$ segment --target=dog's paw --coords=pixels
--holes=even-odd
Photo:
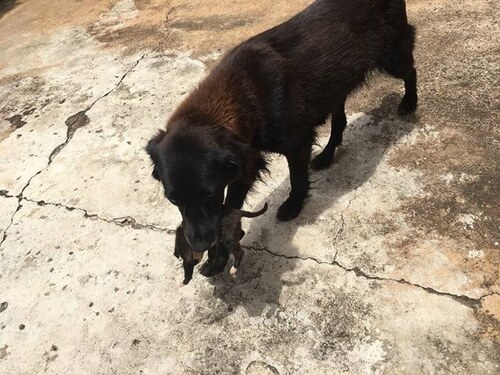
[[[406,116],[412,114],[416,111],[417,107],[417,99],[413,98],[411,98],[405,95],[402,100],[398,107],[398,114],[401,116]]]
[[[331,153],[323,151],[318,155],[311,161],[311,167],[312,169],[317,171],[325,169],[331,166],[333,162],[334,158],[334,153]]]
[[[278,220],[283,221],[289,221],[296,218],[302,210],[303,205],[303,201],[295,199],[288,198],[279,208],[276,216]]]
[[[213,277],[224,272],[225,264],[223,264],[212,262],[206,261],[200,268],[199,273],[208,278]]]
[[[230,275],[233,276],[235,276],[238,271],[238,269],[233,266],[234,267],[231,267],[230,271]]]

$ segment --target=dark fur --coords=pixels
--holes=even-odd
[[[232,208],[226,205],[224,206],[220,230],[220,235],[217,244],[213,246],[209,250],[209,256],[210,260],[204,265],[200,271],[205,277],[210,277],[223,272],[228,259],[215,263],[213,262],[221,258],[217,254],[220,254],[222,258],[231,253],[234,257],[234,266],[235,270],[239,269],[244,253],[240,245],[240,241],[243,237],[245,233],[241,228],[241,217],[254,218],[262,215],[268,210],[268,204],[266,203],[262,210],[255,213]],[[175,257],[183,259],[184,276],[183,285],[188,285],[193,276],[194,267],[198,264],[201,259],[202,254],[197,254],[192,248],[186,240],[182,225],[177,228],[174,253]]]
[[[309,190],[308,168],[316,127],[324,123],[328,116],[332,115],[332,131],[330,141],[321,154],[311,162],[314,169],[327,168],[333,161],[335,149],[341,142],[346,123],[344,104],[348,95],[363,83],[372,71],[384,71],[397,78],[404,80],[406,91],[398,110],[402,114],[412,113],[417,107],[416,74],[413,64],[414,28],[408,24],[404,0],[319,0],[288,21],[250,39],[231,50],[179,107],[170,119],[167,128],[150,141],[147,149],[154,163],[153,176],[163,182],[166,196],[179,207],[185,224],[186,236],[197,252],[209,249],[215,242],[224,199],[224,190],[228,186],[226,202],[234,208],[241,208],[248,192],[266,164],[262,153],[273,152],[285,155],[289,164],[291,185],[290,197],[279,208],[277,215],[279,220],[291,220],[300,213]]]

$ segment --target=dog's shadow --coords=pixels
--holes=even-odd
[[[235,278],[229,276],[227,272],[211,280],[215,288],[215,296],[228,305],[230,311],[240,305],[246,310],[249,316],[258,316],[271,313],[280,305],[280,297],[284,286],[303,283],[302,272],[291,273],[298,265],[300,258],[320,258],[325,261],[333,261],[336,250],[332,241],[328,244],[324,239],[332,238],[332,232],[337,229],[328,227],[330,222],[323,216],[334,217],[340,215],[341,203],[347,200],[344,196],[352,194],[355,189],[362,186],[372,176],[383,159],[388,147],[396,143],[404,136],[410,133],[419,119],[415,116],[400,119],[393,115],[401,97],[395,94],[390,94],[384,99],[379,107],[368,113],[351,116],[344,137],[344,145],[337,150],[334,163],[328,170],[311,173],[311,180],[315,181],[312,186],[311,196],[298,219],[287,223],[278,222],[275,218],[275,213],[280,204],[287,198],[289,190],[288,170],[284,159],[277,160],[278,168],[271,162],[270,166],[271,176],[264,176],[265,185],[259,184],[256,188],[257,194],[253,194],[248,201],[256,209],[260,208],[264,202],[269,202],[270,210],[266,215],[252,220],[246,229],[247,234],[241,243],[246,252],[241,268]],[[310,247],[307,236],[316,236],[310,242],[323,244],[322,256],[318,257]],[[329,132],[327,136],[320,136],[319,140],[322,145],[328,140]],[[269,191],[264,196],[259,190]],[[297,232],[306,226],[305,231]]]

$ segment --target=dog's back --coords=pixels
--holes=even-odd
[[[296,148],[298,143],[308,140],[312,141],[314,136],[312,129],[324,122],[338,101],[343,99],[359,85],[363,84],[370,71],[389,69],[399,61],[396,51],[401,50],[397,46],[407,43],[409,51],[413,50],[414,30],[407,22],[405,0],[317,0],[302,12],[284,23],[260,34],[239,45],[229,52],[211,74],[200,86],[199,91],[204,100],[216,94],[221,104],[230,100],[239,117],[236,125],[229,125],[223,121],[224,126],[233,128],[243,138],[253,138],[252,143],[262,150],[287,154]],[[249,95],[246,108],[237,98]]]

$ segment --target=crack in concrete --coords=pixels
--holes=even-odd
[[[348,211],[351,206],[353,202],[357,197],[357,190],[362,186],[360,185],[354,189],[354,196],[353,198],[349,200],[347,207],[341,212],[341,227],[336,234],[333,240],[333,245],[335,249],[334,262],[336,261],[338,254],[340,250],[337,247],[337,242],[340,237],[344,231],[345,229],[345,223],[344,214]]]
[[[440,291],[431,287],[413,283],[402,278],[401,279],[387,278],[378,276],[370,275],[365,272],[358,267],[349,268],[335,260],[331,262],[322,261],[313,257],[289,256],[273,252],[267,248],[254,245],[246,245],[245,248],[255,251],[264,251],[272,256],[291,260],[312,261],[319,264],[338,267],[347,272],[354,272],[356,276],[370,280],[385,282],[393,282],[418,288],[427,292],[428,293],[440,296],[451,298],[457,302],[473,309],[479,308],[483,299],[492,295],[498,295],[498,293],[490,293],[477,298],[473,298],[465,295],[461,295]]]
[[[66,119],[65,123],[67,127],[67,131],[66,140],[54,149],[49,156],[49,162],[45,169],[51,164],[53,160],[59,153],[63,149],[67,146],[75,134],[76,130],[89,124],[90,121],[86,113],[87,113],[88,109],[79,112],[71,116]]]
[[[130,227],[136,230],[147,229],[154,231],[167,233],[173,235],[177,231],[169,229],[160,227],[150,224],[144,224],[138,223],[136,219],[128,216],[116,218],[108,219],[102,217],[97,214],[89,213],[88,210],[82,208],[64,205],[65,204],[42,201],[33,200],[28,198],[23,198],[23,200],[42,206],[46,205],[65,209],[68,211],[78,211],[83,213],[84,217],[90,219],[96,219],[108,223],[117,225],[123,227]]]
[[[67,118],[66,122],[67,130],[66,140],[55,148],[50,155],[48,165],[43,169],[47,169],[50,165],[55,157],[67,146],[72,139],[75,133],[78,129],[87,125],[90,123],[87,113],[89,111],[95,106],[95,104],[115,91],[119,88],[126,77],[131,71],[137,67],[141,60],[142,60],[146,57],[147,53],[144,53],[122,76],[117,84],[110,90],[96,99],[86,109],[82,110],[71,116]]]
[[[23,199],[30,201],[24,197],[24,192],[31,185],[32,180],[49,168],[55,158],[63,148],[67,146],[73,137],[77,129],[88,124],[88,118],[86,113],[93,108],[95,104],[115,91],[119,88],[128,74],[137,67],[141,60],[143,60],[150,52],[143,54],[122,76],[116,85],[110,90],[96,99],[89,107],[69,117],[66,121],[67,131],[66,140],[61,144],[55,147],[49,156],[47,165],[30,177],[25,185],[17,196],[14,197],[18,199],[18,207],[11,217],[9,225],[6,228],[0,241],[0,248],[7,238],[7,232],[13,224],[15,216],[22,207],[22,203]],[[8,191],[4,190],[0,190],[0,196],[9,197],[13,198],[14,196],[10,195]],[[142,226],[141,224],[137,224],[133,218],[129,218],[133,221],[135,226]]]
[[[18,204],[18,205],[15,211],[11,216],[10,221],[6,228],[5,229],[1,240],[0,241],[0,250],[7,237],[7,233],[11,226],[13,225],[15,216],[18,211],[22,208],[22,206],[19,201]],[[1,195],[7,197],[14,198],[13,196]]]
[[[312,261],[318,264],[338,267],[347,272],[353,272],[357,276],[368,280],[372,280],[384,282],[393,282],[418,288],[431,294],[451,298],[457,302],[473,309],[478,309],[485,298],[495,295],[500,297],[499,293],[492,292],[477,298],[440,291],[431,287],[422,285],[408,281],[404,278],[398,279],[370,275],[365,272],[359,267],[350,268],[340,263],[335,259],[331,262],[322,261],[313,257],[290,256],[273,252],[266,247],[260,247],[253,244],[244,246],[247,249],[255,251],[264,251],[272,256],[291,260]],[[132,217],[128,216],[110,219],[103,218],[96,214],[91,214],[85,209],[77,207],[68,206],[58,203],[32,200],[21,196],[13,196],[2,190],[0,196],[11,198],[18,198],[19,202],[18,206],[11,218],[11,222],[5,230],[2,240],[0,242],[0,248],[7,237],[7,231],[13,223],[15,214],[22,208],[22,200],[37,204],[41,206],[48,205],[65,209],[69,211],[77,211],[82,212],[85,218],[94,219],[123,227],[130,227],[136,230],[148,229],[154,231],[166,233],[170,235],[175,235],[177,231],[170,229],[164,228],[149,224],[142,224]],[[347,211],[352,203],[357,198],[356,194],[350,201],[343,213]]]

